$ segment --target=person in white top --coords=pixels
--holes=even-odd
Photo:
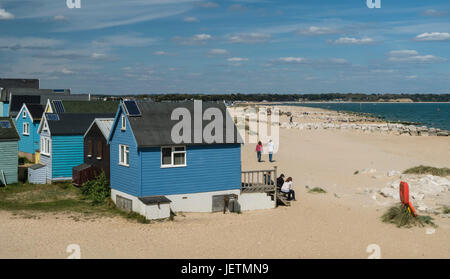
[[[270,141],[267,144],[267,150],[269,154],[269,161],[272,162],[273,162],[273,158],[272,160],[274,148],[274,142],[273,144],[272,140],[268,140]]]
[[[292,196],[292,200],[293,200],[296,201],[295,196],[295,192],[293,189],[293,184],[292,177],[288,177],[284,183],[283,184],[281,188],[281,192],[289,194],[288,195],[288,201],[289,199],[290,201]]]

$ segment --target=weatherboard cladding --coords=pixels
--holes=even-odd
[[[115,121],[112,131],[112,135],[110,143],[110,183],[112,188],[134,196],[141,196],[140,193],[141,165],[137,145],[134,139],[133,131],[129,128],[124,131],[120,130],[120,121]],[[130,167],[119,165],[119,144],[129,145],[129,149]],[[120,107],[118,115],[119,119],[122,114],[122,108]],[[127,119],[126,127],[130,127]]]
[[[18,180],[18,143],[16,139],[12,141],[0,141],[0,179],[4,185],[5,183],[1,174],[1,171],[3,171],[5,175],[7,184],[16,183]]]
[[[29,183],[36,184],[46,184],[46,178],[47,168],[45,165],[39,164],[35,164],[37,165],[30,166],[28,169],[28,179]]]
[[[174,125],[180,122],[180,120],[171,120],[171,116],[173,111],[178,108],[185,108],[190,112],[191,120],[191,144],[207,144],[202,137],[202,142],[194,142],[195,127],[194,124],[194,101],[189,102],[172,102],[164,103],[142,102],[137,103],[142,115],[134,117],[130,115],[128,118],[139,147],[149,147],[165,145],[172,145],[177,144],[172,141],[171,131]],[[223,103],[207,102],[202,102],[202,112],[201,116],[203,117],[203,112],[209,108],[216,108],[221,111],[223,119],[223,138],[222,140],[224,144],[232,144],[240,142],[238,139],[239,135],[233,121],[234,137],[233,142],[227,142],[226,137],[226,116],[230,117]],[[203,120],[201,130],[196,132],[198,132],[202,134],[204,129],[211,121]]]
[[[186,152],[186,157],[187,167],[161,168],[161,149],[156,147],[152,148],[145,148],[141,150],[141,173],[142,177],[141,192],[141,196],[168,195],[195,193],[240,189],[241,169],[241,163],[240,144],[224,145],[202,145],[188,146]]]
[[[79,165],[83,163],[83,135],[57,136],[52,135],[52,149],[51,153],[52,167],[52,179],[71,179],[72,175],[72,168]]]
[[[19,141],[19,151],[27,153],[34,154],[36,150],[40,148],[40,137],[37,132],[39,124],[39,122],[33,121],[31,120],[30,115],[25,108],[20,111],[19,116],[16,121],[17,129],[21,137]],[[24,123],[28,123],[29,127],[29,135],[23,135],[23,127]],[[24,110],[26,114],[26,118],[23,118],[23,114]]]

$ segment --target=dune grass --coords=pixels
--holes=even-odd
[[[319,187],[315,187],[311,189],[307,192],[310,193],[327,193],[325,190]]]
[[[425,166],[421,165],[416,167],[410,168],[408,169],[403,172],[405,174],[430,174],[436,176],[440,176],[444,177],[446,176],[450,176],[450,169],[448,168],[438,168],[427,166]]]
[[[101,202],[83,194],[82,189],[74,186],[70,183],[61,183],[38,185],[26,183],[16,183],[0,188],[0,210],[11,212],[15,215],[19,214],[30,217],[40,213],[62,213],[75,214],[76,221],[82,218],[89,219],[103,217],[108,217],[121,216],[127,219],[136,221],[140,223],[151,223],[145,217],[133,212],[126,212],[118,209],[110,198],[108,198]]]
[[[443,209],[443,213],[446,214],[450,214],[450,207],[444,207]]]
[[[403,227],[409,228],[415,226],[424,227],[425,225],[429,225],[433,227],[437,227],[436,226],[433,221],[433,218],[429,216],[422,216],[418,215],[417,217],[413,217],[409,212],[407,208],[402,206],[401,203],[397,205],[389,208],[385,214],[381,218],[383,222],[395,224],[398,228]]]

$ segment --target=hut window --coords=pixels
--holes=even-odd
[[[88,152],[87,157],[92,157],[93,151],[93,144],[92,140],[88,140]]]
[[[129,166],[129,146],[127,145],[119,145],[119,165],[128,166]]]
[[[97,144],[97,159],[100,159],[98,160],[102,159],[102,157],[103,145],[101,141],[98,141]]]
[[[177,146],[179,147],[162,147],[161,150],[161,167],[175,167],[186,166],[186,147],[182,146]]]
[[[50,139],[48,138],[43,137],[42,139],[41,137],[41,153],[45,155],[50,155]]]
[[[23,135],[29,135],[29,123],[23,123]]]
[[[24,109],[23,114],[23,118],[26,118],[26,111]]]
[[[126,129],[126,120],[124,115],[122,115],[121,118],[121,130],[125,131]]]

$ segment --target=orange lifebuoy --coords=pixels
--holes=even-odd
[[[400,193],[400,198],[402,205],[403,206],[407,206],[409,213],[415,217],[417,216],[416,212],[414,208],[409,200],[409,186],[407,182],[402,181],[401,180],[399,189]]]

